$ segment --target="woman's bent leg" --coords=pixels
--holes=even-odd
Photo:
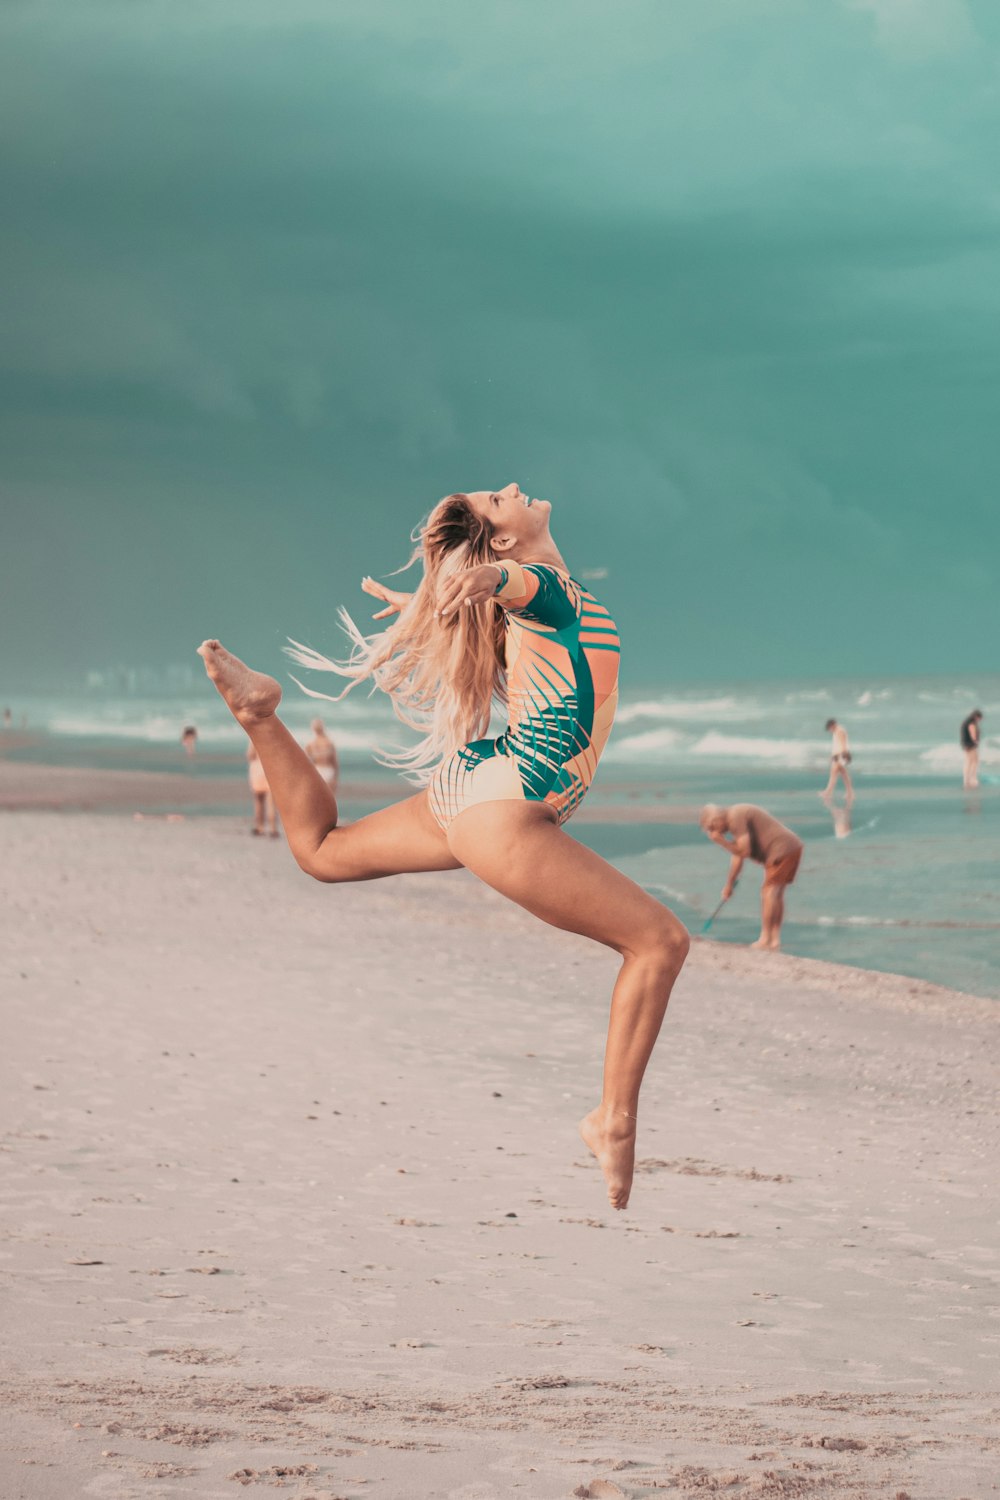
[[[302,869],[318,880],[330,882],[365,880],[398,873],[458,868],[459,863],[449,851],[446,838],[430,813],[424,792],[339,829],[337,804],[329,785],[276,714],[282,691],[275,679],[253,671],[214,641],[206,641],[199,650],[211,679],[256,748],[291,850]]]
[[[608,863],[559,829],[543,805],[495,802],[466,809],[451,825],[448,844],[463,864],[485,882],[553,926],[583,934],[619,952],[624,960],[612,996],[601,1103],[581,1124],[582,1137],[599,1160],[607,1182],[609,1200],[616,1209],[627,1205],[633,1175],[637,1109],[641,1082],[664,1016],[671,991],[689,949],[687,930],[670,911]]]

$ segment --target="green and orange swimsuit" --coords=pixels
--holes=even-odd
[[[506,664],[509,716],[508,729],[499,738],[478,740],[461,747],[437,768],[428,786],[429,803],[436,820],[445,829],[466,807],[497,800],[544,802],[553,808],[561,824],[573,813],[591,785],[612,726],[617,703],[620,644],[617,629],[606,608],[565,572],[547,565],[505,563],[506,579],[495,597],[506,612]]]

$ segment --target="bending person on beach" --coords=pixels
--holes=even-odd
[[[389,694],[398,717],[424,734],[415,749],[382,758],[417,773],[424,788],[404,801],[340,828],[333,791],[276,715],[282,691],[274,679],[253,671],[211,639],[199,648],[209,675],[258,751],[293,854],[304,872],[323,882],[361,881],[406,872],[466,869],[540,919],[614,948],[623,960],[612,998],[601,1102],[580,1124],[581,1136],[602,1167],[612,1207],[626,1207],[632,1183],[640,1084],[690,941],[686,930],[667,908],[561,829],[588,790],[609,734],[617,701],[619,640],[608,611],[571,576],[549,530],[550,503],[529,498],[513,483],[501,490],[453,494],[438,504],[418,534],[423,577],[414,595],[403,594],[366,579],[363,586],[398,617],[380,634],[365,637],[342,611],[355,648],[348,662],[338,664],[298,646],[290,654],[303,665],[340,672],[351,687],[370,678]],[[498,739],[487,738],[493,701],[507,708],[508,728]]]
[[[802,841],[788,828],[760,807],[742,803],[726,809],[709,803],[701,810],[700,825],[709,838],[727,852],[731,859],[729,874],[721,895],[724,902],[731,900],[746,858],[764,865],[764,877],[761,893],[762,924],[760,936],[751,946],[756,949],[780,950],[785,890],[794,881],[803,851]]]

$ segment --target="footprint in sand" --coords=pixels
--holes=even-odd
[[[287,1478],[312,1476],[320,1472],[316,1464],[300,1464],[298,1465],[275,1465],[263,1470],[258,1470],[248,1467],[235,1471],[226,1476],[228,1480],[238,1482],[244,1486],[255,1483],[280,1481]]]
[[[235,1356],[222,1350],[192,1347],[185,1348],[155,1348],[147,1351],[148,1356],[162,1358],[174,1363],[186,1365],[219,1365],[236,1363]]]

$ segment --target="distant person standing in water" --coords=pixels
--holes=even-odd
[[[251,741],[247,748],[248,777],[250,786],[254,799],[254,824],[251,831],[254,836],[262,836],[265,832],[265,819],[268,826],[267,830],[272,838],[278,838],[277,818],[275,805],[264,769],[255,746]]]
[[[785,888],[795,881],[804,846],[796,834],[762,808],[749,804],[740,804],[725,808],[709,804],[702,809],[700,825],[707,836],[731,856],[731,864],[727,880],[721,894],[723,902],[731,899],[746,859],[750,859],[764,866],[764,879],[761,892],[762,927],[760,937],[750,946],[757,949],[780,950]]]
[[[852,760],[847,731],[836,719],[831,718],[826,721],[825,728],[832,736],[830,776],[826,787],[820,795],[825,802],[830,803],[834,795],[838,779],[843,781],[847,807],[852,807],[854,799],[854,791],[848,768]]]
[[[339,779],[339,759],[334,743],[327,733],[322,720],[317,718],[312,721],[311,726],[313,737],[307,744],[305,748],[307,756],[316,767],[332,791],[336,792]]]
[[[194,755],[197,747],[197,731],[196,727],[192,725],[184,726],[181,737],[181,743],[188,755]]]
[[[5,730],[10,729],[12,725],[12,712],[9,707],[5,707],[3,711],[3,725]]]
[[[982,711],[977,708],[970,713],[962,723],[960,731],[960,741],[964,754],[963,787],[967,789],[977,789],[979,785],[978,773],[981,735],[980,727],[983,716]]]

